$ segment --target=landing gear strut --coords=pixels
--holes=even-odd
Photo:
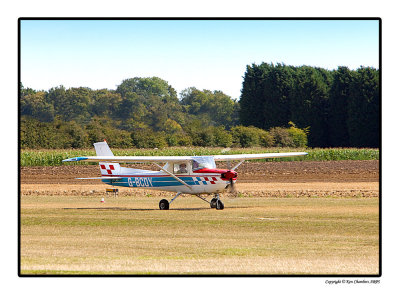
[[[163,199],[159,202],[159,206],[160,210],[169,210],[169,207],[172,202],[180,195],[181,195],[181,192],[178,192],[175,197],[168,202],[168,200],[167,199]]]
[[[220,199],[219,194],[215,194],[211,201],[210,202],[208,201],[204,198],[199,195],[195,195],[204,201],[210,204],[210,207],[218,210],[222,210],[224,209],[224,205],[222,201]],[[180,195],[181,195],[181,192],[178,192],[174,198],[169,201],[167,199],[163,199],[159,202],[159,206],[160,210],[169,210],[169,207],[172,202]]]

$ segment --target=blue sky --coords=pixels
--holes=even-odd
[[[146,77],[157,76],[167,81],[179,92],[186,88],[194,86],[199,89],[220,90],[232,97],[239,99],[246,65],[261,62],[284,63],[288,65],[307,65],[333,69],[339,66],[347,66],[353,70],[363,65],[379,68],[379,22],[372,20],[365,21],[353,20],[327,21],[261,20],[188,20],[184,21],[126,20],[111,21],[107,20],[97,21],[60,20],[54,21],[22,20],[21,25],[21,79],[24,86],[40,90],[62,85],[68,88],[84,86],[94,89],[106,88],[115,89],[125,79],[135,77]]]

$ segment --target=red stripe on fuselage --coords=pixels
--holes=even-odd
[[[237,172],[231,170],[225,169],[212,169],[204,168],[202,169],[201,169],[194,171],[194,173],[199,174],[199,173],[203,174],[206,173],[217,174],[221,174],[221,176],[220,178],[225,181],[227,181],[231,179],[236,180],[237,176]]]
[[[200,169],[193,172],[194,173],[216,173],[220,174],[225,173],[230,170],[226,169],[214,169],[202,168],[204,169]]]

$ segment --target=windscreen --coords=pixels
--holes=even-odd
[[[215,169],[216,167],[215,161],[214,161],[213,157],[205,156],[201,156],[203,157],[195,157],[192,161],[192,170],[194,171],[205,168],[210,169]]]

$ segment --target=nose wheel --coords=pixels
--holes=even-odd
[[[220,200],[218,200],[216,204],[216,209],[219,210],[223,210],[224,209],[224,205],[222,201]]]
[[[210,201],[210,207],[212,208],[216,208],[217,204],[217,200],[218,199],[214,198]]]
[[[222,210],[224,209],[224,205],[222,201],[219,198],[219,196],[215,197],[210,201],[210,207],[212,208],[216,208],[218,210]]]

